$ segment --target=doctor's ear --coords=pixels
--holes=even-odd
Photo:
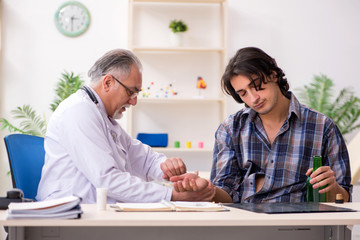
[[[102,81],[102,86],[105,91],[108,92],[113,84],[114,84],[114,82],[111,76],[109,75],[105,75]]]

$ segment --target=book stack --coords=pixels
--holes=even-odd
[[[36,218],[46,218],[69,219],[75,219],[81,217],[82,211],[80,206],[81,198],[74,196],[69,196],[63,198],[34,202],[28,202],[10,203],[8,207],[7,214],[7,219],[13,219]]]

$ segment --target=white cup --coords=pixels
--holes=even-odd
[[[106,210],[107,198],[107,188],[96,188],[97,200],[97,209],[100,210]]]

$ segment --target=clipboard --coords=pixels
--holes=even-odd
[[[286,202],[281,203],[242,203],[224,204],[225,206],[230,207],[237,208],[258,213],[276,214],[295,213],[311,213],[332,212],[355,212],[357,211],[352,209],[341,207],[333,206],[321,203],[311,202],[292,203]]]

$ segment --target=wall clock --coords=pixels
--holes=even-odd
[[[75,1],[66,2],[59,7],[55,14],[55,23],[58,30],[63,34],[70,37],[75,37],[80,35],[84,33],[88,29],[90,22],[90,16],[89,12],[85,6],[79,2]]]

